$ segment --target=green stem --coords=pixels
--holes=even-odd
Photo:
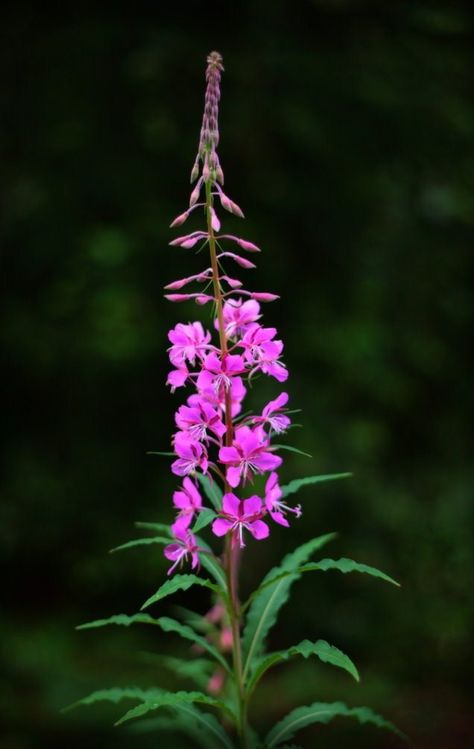
[[[242,661],[240,623],[240,605],[238,595],[238,573],[240,548],[233,545],[233,538],[230,534],[226,539],[225,556],[225,565],[229,595],[228,611],[232,633],[233,669],[239,709],[237,730],[241,749],[247,749],[247,705],[242,670]],[[212,224],[212,207],[213,201],[211,179],[205,183],[206,202],[205,207],[208,233],[213,286],[220,345],[221,357],[227,356],[228,350],[223,311],[223,295],[219,275],[219,266],[217,258],[216,241]],[[225,395],[225,418],[226,432],[225,441],[227,446],[231,446],[233,439],[233,426],[231,406],[231,395],[228,389]],[[230,492],[230,486],[224,480],[224,493]]]

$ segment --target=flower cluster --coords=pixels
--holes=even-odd
[[[172,472],[182,479],[182,485],[172,498],[178,515],[172,526],[174,542],[165,548],[165,556],[174,562],[168,573],[188,559],[193,568],[198,567],[200,550],[191,529],[196,516],[204,507],[197,479],[199,472],[213,481],[220,477],[224,485],[222,507],[211,527],[216,536],[232,535],[232,543],[244,547],[244,532],[248,531],[256,540],[265,539],[269,534],[268,516],[280,525],[288,526],[287,513],[301,514],[300,507],[292,508],[283,502],[276,471],[283,461],[272,445],[272,436],[285,432],[291,424],[287,413],[288,393],[282,392],[265,406],[260,414],[241,413],[249,381],[259,372],[283,384],[289,375],[282,359],[283,345],[275,328],[262,325],[261,303],[273,301],[279,297],[268,292],[253,292],[245,289],[241,280],[230,276],[224,270],[224,262],[246,269],[256,268],[247,256],[226,249],[229,242],[247,254],[261,251],[254,243],[233,235],[219,234],[221,225],[215,206],[216,199],[222,208],[239,217],[244,217],[238,205],[223,192],[224,177],[216,150],[218,143],[218,109],[222,63],[220,55],[214,52],[209,55],[206,76],[207,84],[203,122],[197,157],[191,175],[191,182],[197,181],[191,194],[189,208],[172,222],[171,227],[182,225],[196,208],[203,207],[208,229],[189,233],[169,242],[172,246],[188,249],[209,247],[211,264],[200,273],[174,281],[166,286],[168,299],[174,303],[194,299],[199,306],[212,302],[215,310],[214,331],[206,330],[200,322],[178,323],[169,333],[169,357],[172,367],[167,379],[172,391],[189,386],[193,391],[175,414],[176,430],[172,442],[176,457],[171,467]],[[239,498],[235,492],[249,486],[255,474],[268,474],[264,497]],[[202,284],[200,291],[189,293],[180,291],[191,284]]]

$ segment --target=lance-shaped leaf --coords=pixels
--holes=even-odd
[[[142,546],[154,545],[156,544],[161,545],[165,545],[170,544],[171,540],[170,537],[154,536],[156,537],[147,537],[136,539],[131,540],[111,549],[110,549],[109,553],[114,553],[120,551],[126,550],[132,548]]]
[[[174,674],[184,679],[192,680],[201,689],[206,689],[207,685],[212,674],[215,670],[215,665],[211,660],[203,658],[188,658],[186,659],[155,653],[144,652],[140,654],[143,662],[154,665],[158,664],[167,668]]]
[[[150,530],[155,532],[164,533],[171,539],[171,533],[169,525],[163,523],[143,521],[137,521],[134,523],[135,527],[146,530]]]
[[[317,656],[320,660],[324,662],[345,670],[359,682],[359,675],[356,667],[352,660],[340,650],[323,640],[313,642],[305,640],[300,643],[286,650],[272,653],[264,657],[255,663],[251,678],[249,680],[247,687],[248,695],[252,692],[259,680],[268,669],[281,662],[286,661],[293,657],[300,655],[307,659],[311,656]]]
[[[175,575],[164,583],[153,596],[147,599],[141,607],[142,610],[162,599],[179,591],[184,591],[195,585],[207,588],[224,597],[226,596],[225,591],[220,587],[212,583],[208,580],[191,574]]]
[[[132,615],[118,614],[110,617],[89,622],[76,626],[77,631],[78,630],[97,628],[113,625],[123,626],[128,627],[133,624],[137,623],[144,624],[150,624],[159,626],[159,620],[153,618],[147,614],[138,614]]]
[[[234,749],[233,743],[215,716],[201,711],[192,703],[181,703],[174,709],[175,715],[164,717],[145,719],[137,722],[133,727],[134,732],[157,731],[164,731],[181,732],[187,735],[204,749],[212,749],[223,746],[227,749]]]
[[[230,672],[229,666],[226,660],[208,640],[196,633],[190,626],[182,624],[168,617],[162,617],[155,619],[147,614],[138,614],[130,616],[121,614],[110,617],[106,619],[102,619],[86,623],[78,626],[77,629],[89,629],[112,625],[129,626],[134,623],[151,624],[159,627],[166,632],[173,632],[190,641],[198,645],[209,653],[226,671]]]
[[[146,701],[142,702],[135,707],[131,709],[114,724],[119,725],[130,720],[143,717],[149,713],[163,707],[178,708],[186,704],[200,703],[212,706],[226,713],[231,719],[236,720],[235,714],[225,702],[214,698],[201,692],[187,692],[183,691],[175,692],[169,692],[164,690],[152,696]]]
[[[307,457],[311,458],[313,456],[312,455],[301,450],[293,446],[284,444],[274,444],[271,446],[275,449],[280,450],[284,450]]]
[[[372,711],[370,708],[364,707],[350,708],[342,702],[328,703],[317,702],[310,705],[297,708],[291,712],[281,721],[274,726],[266,737],[265,746],[270,749],[293,737],[296,732],[305,727],[314,723],[327,723],[335,717],[342,716],[355,718],[361,723],[367,723],[390,730],[403,738],[400,731],[391,723]]]
[[[191,533],[195,534],[201,530],[209,525],[216,517],[216,513],[212,510],[208,508],[206,508],[199,512],[199,513],[195,523],[191,529]]]
[[[353,474],[346,472],[345,473],[329,474],[316,476],[312,476],[299,479],[296,479],[281,487],[282,495],[283,498],[295,493],[305,486],[336,480],[348,478]]]
[[[160,617],[157,621],[160,627],[167,632],[174,632],[182,637],[195,643],[208,652],[214,659],[220,663],[227,672],[231,673],[230,667],[224,657],[218,652],[216,648],[211,645],[208,640],[198,634],[190,627],[167,617]]]
[[[62,713],[80,706],[88,706],[98,702],[111,702],[116,704],[125,699],[130,699],[138,701],[149,701],[160,694],[162,690],[154,689],[145,690],[138,687],[113,687],[115,688],[104,689],[96,691],[85,697],[64,708]]]
[[[208,476],[200,473],[196,471],[195,475],[202,487],[205,494],[217,511],[220,511],[222,504],[222,497],[223,495],[217,483]]]
[[[346,574],[352,572],[356,572],[366,574],[381,579],[394,585],[400,588],[400,584],[397,581],[378,569],[365,564],[358,563],[353,560],[346,558],[342,558],[335,560],[327,558],[315,563],[309,563],[297,568],[296,572],[300,574],[313,571],[326,571],[335,570]],[[270,586],[276,581],[287,578],[293,574],[291,571],[283,571],[278,575],[271,579],[267,582],[263,581],[257,592]]]
[[[253,659],[259,656],[264,646],[266,636],[276,621],[279,610],[287,600],[292,583],[299,578],[298,568],[315,552],[336,536],[332,533],[315,538],[299,547],[293,552],[285,556],[280,566],[272,569],[264,579],[256,593],[251,596],[242,643],[245,656],[244,679],[249,672]]]

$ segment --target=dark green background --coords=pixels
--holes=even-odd
[[[121,611],[133,613],[164,578],[165,568],[159,549],[108,557],[107,549],[134,535],[134,519],[169,520],[172,480],[166,460],[144,456],[147,449],[166,449],[181,391],[173,399],[165,388],[167,329],[181,319],[206,318],[206,309],[167,304],[162,297],[162,285],[201,266],[192,253],[168,248],[170,220],[185,208],[201,119],[205,55],[215,47],[225,56],[220,152],[228,191],[248,215],[245,225],[229,216],[225,226],[263,246],[258,270],[248,277],[253,288],[277,291],[282,301],[265,308],[267,324],[277,324],[285,341],[292,407],[301,407],[304,429],[293,431],[294,444],[315,456],[311,460],[286,453],[284,480],[319,472],[354,471],[350,481],[303,490],[304,518],[289,531],[276,528],[269,543],[249,543],[242,583],[247,591],[287,549],[319,533],[337,529],[341,535],[329,552],[377,565],[403,582],[401,591],[361,576],[319,575],[300,581],[271,638],[272,647],[284,647],[305,637],[325,637],[352,655],[363,674],[360,686],[314,660],[275,670],[263,683],[252,720],[262,729],[300,702],[342,697],[351,705],[370,704],[405,730],[422,749],[466,747],[474,732],[468,690],[473,680],[468,641],[473,627],[471,385],[467,356],[473,305],[471,290],[474,206],[473,15],[468,2],[262,1],[248,2],[163,4],[105,7],[83,5],[57,16],[30,2],[4,7],[0,45],[3,236],[3,426],[5,467],[0,516],[0,557],[3,563],[0,644],[3,656],[0,692],[5,711],[2,749],[157,746],[157,738],[108,727],[123,709],[97,708],[62,716],[60,708],[97,687],[136,683],[178,686],[171,675],[142,658],[140,651],[186,652],[180,641],[141,629],[74,632],[74,624]],[[342,720],[301,736],[305,747],[399,747],[398,740]],[[252,393],[256,405],[280,392],[276,383],[265,378]],[[208,602],[195,592],[176,600],[204,611]]]

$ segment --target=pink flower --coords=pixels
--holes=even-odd
[[[178,410],[175,417],[176,423],[179,429],[189,432],[193,439],[199,440],[203,440],[207,439],[207,430],[212,431],[220,439],[226,431],[226,428],[222,421],[219,413],[203,398],[195,396],[192,401],[192,406],[188,398],[189,405],[182,405]]]
[[[172,463],[171,469],[174,474],[180,476],[185,476],[199,468],[206,474],[208,467],[207,452],[201,443],[196,441],[186,432],[177,432],[174,438],[174,450],[179,458]]]
[[[213,386],[211,377],[211,381],[199,390],[199,395],[191,395],[188,401],[188,405],[195,405],[198,399],[202,398],[211,405],[223,412],[225,411],[225,392],[221,389],[218,393]],[[247,392],[243,382],[242,377],[232,377],[230,389],[231,411],[232,416],[235,417],[241,410],[241,403]]]
[[[221,390],[227,391],[231,386],[232,378],[244,372],[245,370],[245,362],[241,355],[228,355],[220,359],[216,353],[212,352],[204,358],[203,368],[199,374],[197,380],[197,389],[202,390],[212,385],[217,393]]]
[[[251,324],[255,322],[261,317],[259,303],[253,300],[244,301],[241,299],[236,300],[230,299],[224,304],[223,311],[226,335],[230,338],[242,336],[247,331]]]
[[[288,401],[288,395],[286,392],[282,392],[276,399],[269,402],[264,408],[260,417],[253,417],[253,423],[263,425],[267,424],[274,433],[282,433],[286,431],[291,423],[290,418],[281,412]]]
[[[278,361],[283,349],[283,344],[281,340],[274,341],[273,339],[277,332],[275,328],[263,328],[258,323],[254,323],[247,330],[240,344],[244,349],[244,358],[252,367],[251,374],[259,370],[274,377],[280,382],[286,381],[288,374],[285,366]]]
[[[179,323],[168,333],[168,337],[172,345],[169,350],[170,361],[178,368],[182,367],[187,359],[193,366],[197,357],[202,357],[212,347],[209,343],[211,336],[209,332],[204,332],[201,322],[194,322],[187,325]]]
[[[198,490],[189,477],[185,477],[182,486],[181,490],[173,492],[173,504],[179,511],[177,518],[171,527],[174,534],[177,532],[186,531],[192,523],[195,513],[199,512],[202,508],[202,499]]]
[[[183,562],[187,560],[189,555],[191,558],[191,564],[192,570],[199,566],[199,558],[198,553],[200,550],[197,545],[195,537],[188,531],[184,529],[176,529],[174,532],[175,542],[170,544],[165,547],[164,552],[165,557],[174,563],[169,569],[167,574],[170,576],[178,565],[182,566]]]
[[[278,475],[273,472],[270,475],[266,483],[265,490],[265,504],[268,511],[274,521],[283,526],[289,527],[289,524],[285,516],[287,512],[294,513],[298,519],[302,513],[300,504],[296,507],[290,507],[285,503],[281,501],[282,493],[278,483]]]
[[[189,375],[189,371],[184,363],[179,369],[172,370],[168,375],[166,383],[167,384],[171,385],[171,392],[175,392],[176,388],[184,386]]]
[[[245,483],[253,473],[260,473],[278,468],[282,464],[282,459],[270,451],[268,440],[263,437],[263,430],[260,430],[260,435],[245,425],[236,430],[234,441],[232,447],[221,447],[219,453],[219,461],[227,466],[226,478],[232,488],[237,487],[242,479]]]
[[[244,528],[248,530],[256,540],[260,540],[269,536],[269,527],[261,518],[263,508],[261,500],[258,496],[253,496],[245,500],[241,500],[232,493],[226,493],[223,498],[222,517],[217,518],[212,525],[212,529],[215,535],[220,536],[224,536],[230,531],[233,535],[233,543],[239,542],[241,549],[245,546],[243,539],[243,532]]]

